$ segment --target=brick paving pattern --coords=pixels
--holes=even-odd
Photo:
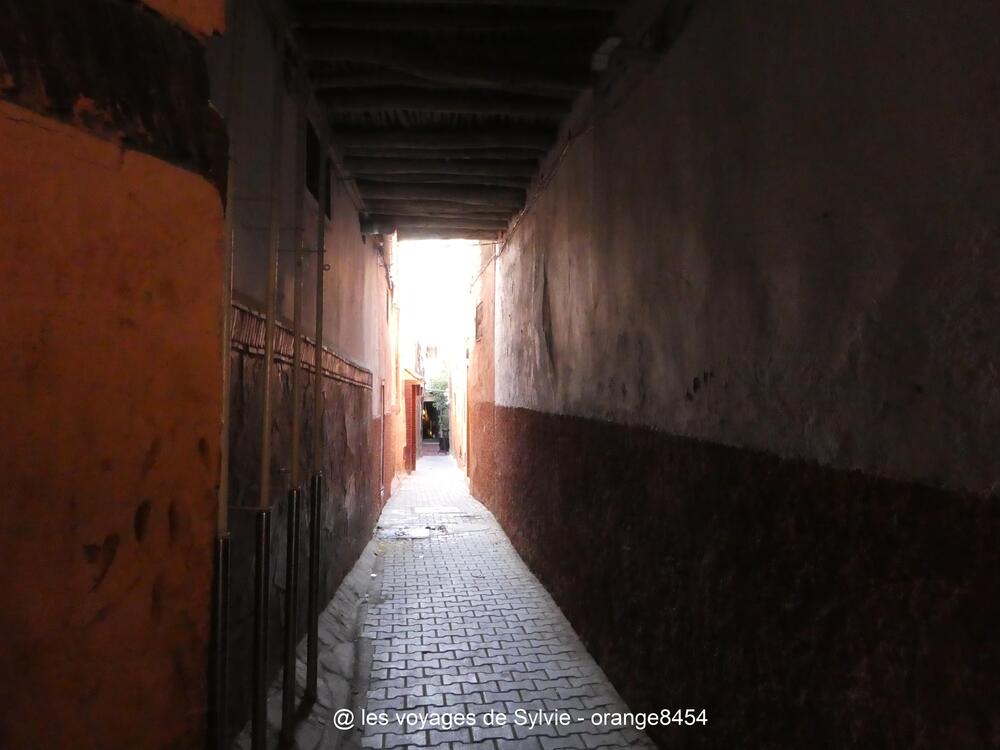
[[[525,566],[491,514],[469,494],[462,475],[449,456],[422,458],[416,473],[405,479],[382,515],[378,532],[381,569],[361,632],[374,645],[366,711],[390,717],[388,725],[365,726],[360,744],[367,748],[426,747],[555,750],[559,748],[654,747],[645,735],[633,729],[595,725],[589,718],[594,711],[627,711],[626,707],[544,588]],[[569,725],[520,726],[517,711],[566,712],[572,717]],[[440,724],[456,714],[476,714],[476,725],[443,729]],[[490,710],[509,717],[505,726],[484,726],[484,718]],[[397,722],[397,714],[425,717],[425,726]]]

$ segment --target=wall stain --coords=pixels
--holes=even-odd
[[[155,578],[151,591],[151,612],[152,618],[155,623],[159,623],[162,618],[165,581],[164,575],[161,571]]]
[[[210,461],[208,441],[205,437],[200,437],[197,444],[197,450],[203,464],[208,468],[210,467]]]
[[[161,451],[161,442],[158,437],[153,439],[143,459],[140,470],[141,477],[145,478],[154,467]]]
[[[141,502],[136,508],[134,520],[134,530],[136,541],[140,542],[144,539],[147,532],[149,519],[151,511],[151,501],[147,499]]]
[[[168,508],[168,519],[169,541],[171,546],[176,542],[179,536],[181,523],[178,509],[175,501],[171,501]]]
[[[88,562],[98,566],[91,591],[95,591],[102,583],[115,559],[120,540],[118,533],[113,533],[106,536],[102,544],[89,544],[84,546],[83,550]]]

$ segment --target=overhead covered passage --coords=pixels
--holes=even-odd
[[[368,214],[365,228],[374,234],[398,231],[401,238],[448,238],[494,239],[524,205],[529,185],[579,92],[592,81],[594,52],[605,42],[623,2],[619,0],[361,0],[353,2],[299,0],[291,8],[297,46],[308,62],[309,81],[328,116],[346,170],[355,180]]]

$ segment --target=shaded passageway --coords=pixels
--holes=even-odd
[[[647,717],[670,710],[670,726],[647,726],[646,737],[670,750],[924,750],[1000,748],[1000,302],[1000,3],[991,0],[49,0],[0,0],[0,646],[0,746],[5,750],[269,750],[341,746],[615,746],[638,738],[574,721],[556,729],[370,726],[351,732],[333,726],[337,710],[471,711],[586,711],[618,698]],[[455,335],[446,341],[410,324],[406,268],[425,272],[414,292]],[[684,726],[689,708],[708,722]]]
[[[319,700],[299,720],[294,737],[295,750],[429,747],[452,750],[469,747],[485,750],[655,747],[635,725],[645,721],[634,717],[542,584],[525,565],[492,514],[469,493],[467,480],[450,455],[421,457],[414,472],[400,481],[379,519],[373,537],[319,619]],[[269,742],[279,742],[282,688],[280,679],[268,691]],[[296,668],[297,694],[301,696],[306,686],[308,652],[306,640],[298,644]],[[235,742],[239,750],[251,748],[250,725]],[[689,726],[703,726],[709,717],[689,710]]]
[[[381,563],[361,635],[371,640],[373,657],[365,707],[369,712],[390,714],[389,724],[364,728],[362,746],[374,748],[407,747],[544,748],[653,747],[638,731],[592,720],[595,714],[624,714],[626,707],[547,592],[521,560],[491,513],[470,495],[464,477],[450,457],[421,458],[415,473],[405,479],[383,512],[376,532]],[[471,725],[447,727],[447,716],[472,717]]]

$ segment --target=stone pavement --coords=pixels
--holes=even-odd
[[[370,644],[371,661],[366,695],[356,697],[355,714],[363,706],[371,723],[354,731],[365,748],[407,747],[525,749],[654,747],[643,734],[590,719],[595,712],[625,712],[626,707],[544,588],[524,565],[490,512],[469,495],[463,476],[449,455],[421,458],[416,473],[404,479],[383,512],[377,532],[377,559],[360,636]],[[474,715],[474,725],[457,726],[459,715]],[[565,725],[552,724],[558,712],[565,712]]]

